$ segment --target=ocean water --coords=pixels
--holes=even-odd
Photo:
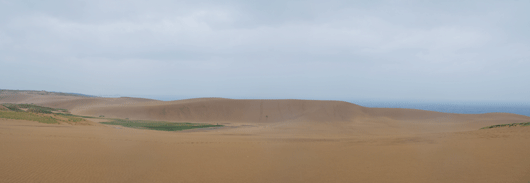
[[[498,112],[507,113],[511,113],[523,115],[530,116],[530,103],[519,103],[479,102],[472,102],[474,103],[466,102],[400,102],[395,102],[373,101],[347,101],[355,104],[367,107],[390,108],[402,108],[417,109],[433,111],[450,113],[471,114],[493,113]]]

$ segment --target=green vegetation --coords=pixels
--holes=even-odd
[[[3,106],[12,111],[18,111],[16,112],[24,111],[22,110],[17,106],[19,105],[13,104],[2,104]]]
[[[95,118],[97,117],[85,116],[75,115],[68,113],[55,113],[55,114],[67,117],[71,117],[69,116],[73,117],[86,118]]]
[[[79,116],[75,115],[69,114],[60,113],[56,113],[56,115],[59,115],[63,117],[68,119],[68,121],[73,122],[77,122],[85,120],[82,118],[94,118],[92,117]]]
[[[6,104],[1,104],[10,110],[13,111],[19,111],[17,112],[23,111],[20,109],[27,109],[28,112],[39,113],[51,114],[54,112],[58,111],[65,112],[69,112],[65,109],[58,109],[47,107],[40,106],[32,104],[14,104],[4,103]]]
[[[157,130],[166,131],[177,131],[191,129],[199,128],[218,127],[222,127],[223,125],[200,124],[194,123],[178,123],[159,121],[132,120],[114,119],[110,122],[101,122],[102,124],[115,125],[121,125],[121,126],[134,128],[145,129]]]
[[[38,122],[51,124],[55,123],[59,123],[57,119],[50,116],[43,116],[32,113],[26,112],[5,111],[0,111],[0,118],[12,119],[21,120],[37,121]]]
[[[23,120],[37,121],[43,123],[48,123],[48,124],[61,122],[77,122],[84,121],[83,117],[84,118],[93,118],[88,116],[80,116],[74,115],[67,113],[56,113],[59,112],[69,112],[65,109],[59,109],[47,107],[40,106],[32,104],[12,104],[6,103],[1,105],[8,109],[1,111],[0,118]]]
[[[482,129],[488,129],[501,127],[505,127],[520,126],[530,126],[530,122],[525,122],[527,123],[518,123],[504,124],[494,125],[481,128]]]
[[[0,111],[0,118],[35,121],[50,124],[62,122],[80,122],[85,120],[82,118],[94,118],[96,117],[72,115],[65,109],[59,109],[29,104],[7,104],[1,104],[6,108]],[[178,131],[198,128],[221,127],[224,125],[219,125],[192,123],[179,123],[160,121],[132,120],[125,119],[113,119],[109,122],[101,122],[102,124],[115,125],[120,125],[126,127],[142,129],[147,129],[165,131]],[[100,115],[100,118],[105,116]]]

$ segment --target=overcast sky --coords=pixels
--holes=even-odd
[[[328,99],[338,100],[363,99],[400,100],[415,100],[530,101],[530,1],[464,1],[276,1],[272,0],[250,1],[143,1],[127,0],[121,1],[99,0],[76,1],[0,0],[0,89],[25,89],[70,92],[107,96],[171,96],[187,98],[194,97]]]

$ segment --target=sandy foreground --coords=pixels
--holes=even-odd
[[[0,182],[524,182],[530,181],[530,127],[517,127],[461,132],[417,135],[387,136],[360,136],[346,137],[292,136],[270,132],[266,133],[259,133],[267,130],[267,126],[245,127],[204,132],[166,132],[125,128],[101,125],[84,126],[40,124],[36,122],[0,119]]]
[[[220,122],[227,127],[213,129],[170,132],[135,129],[99,124],[97,120],[88,123],[91,125],[46,124],[30,121],[0,119],[0,182],[482,182],[516,182],[527,183],[530,179],[530,127],[512,127],[478,130],[482,126],[512,122],[530,121],[530,117],[507,114],[466,115],[458,116],[447,114],[442,118],[436,113],[417,111],[392,111],[370,111],[363,109],[363,115],[343,121],[321,119],[313,121],[302,118],[269,122],[265,121],[239,120]],[[72,111],[82,114],[94,111],[97,107],[83,109],[66,102]],[[119,116],[123,111],[112,109]],[[269,114],[265,119],[275,117]],[[150,105],[160,105],[151,101]],[[141,106],[136,102],[133,107]],[[194,106],[188,106],[192,111]],[[284,115],[285,111],[279,110]]]

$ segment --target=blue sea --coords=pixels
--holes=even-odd
[[[498,112],[507,113],[511,113],[523,115],[530,116],[530,103],[520,103],[498,102],[405,102],[407,101],[399,102],[369,101],[355,100],[357,101],[347,101],[355,104],[367,107],[390,108],[402,108],[417,109],[433,111],[442,112],[452,113],[469,114],[477,114]]]

